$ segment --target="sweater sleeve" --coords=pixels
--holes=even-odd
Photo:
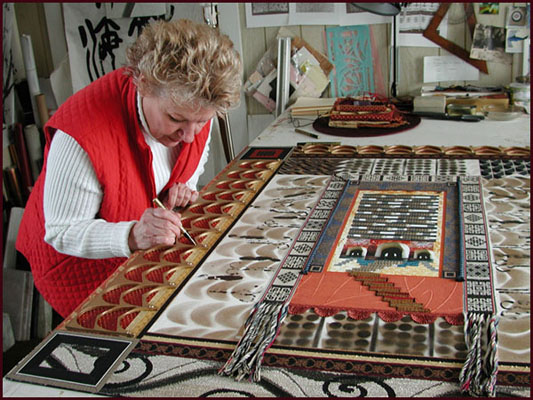
[[[103,195],[101,188],[88,155],[72,137],[63,132],[58,130],[55,134],[49,150],[45,180],[43,205],[45,220],[45,241],[59,252],[83,258],[95,259],[117,257],[129,257],[131,253],[128,244],[128,238],[131,228],[136,221],[130,221],[111,223],[97,217]]]

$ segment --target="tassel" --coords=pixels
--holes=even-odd
[[[489,314],[476,313],[468,316],[465,325],[465,339],[468,350],[467,358],[460,374],[461,391],[467,392],[471,395],[478,396],[486,396],[495,397],[495,391],[498,366],[497,353],[497,318]],[[483,339],[484,333],[486,338],[485,344]]]
[[[243,335],[227,362],[219,371],[219,375],[234,376],[237,381],[252,377],[255,382],[260,381],[260,367],[264,354],[276,338],[283,320],[287,314],[288,308],[288,303],[262,301],[254,310],[245,323],[245,330]]]
[[[499,321],[498,317],[493,316],[489,322],[489,334],[487,346],[485,363],[486,367],[486,373],[487,377],[485,385],[485,392],[491,397],[495,397],[496,393],[496,386],[498,367],[497,344],[497,328]]]
[[[479,324],[480,314],[473,314],[468,317],[467,322],[464,326],[465,340],[468,350],[467,357],[460,374],[461,391],[470,393],[471,387],[476,386],[472,384],[475,378],[477,354],[479,348],[480,334]]]

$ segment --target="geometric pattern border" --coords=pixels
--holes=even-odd
[[[317,370],[369,376],[385,376],[392,377],[448,381],[453,383],[458,380],[459,372],[463,364],[462,361],[452,362],[440,362],[436,363],[429,361],[425,366],[422,358],[420,364],[412,363],[412,357],[406,357],[399,355],[373,355],[365,354],[355,355],[353,360],[339,358],[336,351],[309,351],[301,350],[288,352],[281,348],[274,345],[265,354],[262,365],[266,367],[275,367]],[[141,354],[162,354],[183,357],[216,361],[224,363],[230,356],[233,350],[233,345],[226,345],[222,343],[207,344],[182,342],[178,339],[173,342],[161,342],[148,336],[139,342],[133,352]],[[508,369],[502,365],[497,377],[499,385],[529,386],[530,382],[529,369],[515,368]]]
[[[368,145],[356,146],[326,143],[307,143],[296,146],[291,156],[294,157],[322,157],[326,156],[330,157],[363,157],[388,156],[397,158],[410,157],[427,157],[429,156],[441,158],[451,157],[456,158],[489,158],[493,157],[500,158],[529,158],[531,154],[530,147],[508,146],[440,146],[426,145],[418,146],[396,145],[385,146],[375,145]]]
[[[479,177],[465,177],[459,179],[459,188],[461,220],[462,240],[463,245],[462,254],[466,276],[465,287],[465,313],[471,312],[480,313],[495,313],[495,306],[491,271],[490,250],[483,203],[481,182]]]

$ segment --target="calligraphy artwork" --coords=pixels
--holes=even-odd
[[[107,73],[124,65],[126,58],[125,54],[126,48],[136,40],[145,25],[156,20],[169,20],[181,18],[187,18],[203,23],[202,7],[196,3],[63,3],[65,28],[73,90],[75,92]]]

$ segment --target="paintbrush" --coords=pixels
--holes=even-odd
[[[187,231],[183,226],[180,226],[180,229],[183,234],[192,244],[196,246],[197,244],[193,238]],[[154,198],[153,201],[154,204],[158,207],[163,209],[168,210],[168,208],[164,206],[164,205],[158,198]]]
[[[313,133],[299,128],[295,128],[295,132],[303,134],[313,138],[319,138],[319,136],[318,135]]]

